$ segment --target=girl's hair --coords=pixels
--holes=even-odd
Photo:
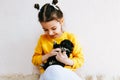
[[[47,3],[41,7],[41,8],[38,14],[38,18],[40,22],[47,22],[52,20],[56,20],[59,21],[62,17],[63,19],[63,13],[60,9],[56,4],[58,3],[58,0],[53,0],[52,3],[53,4]],[[39,8],[39,4],[35,4],[34,7],[34,9],[35,7],[38,11],[40,7]]]

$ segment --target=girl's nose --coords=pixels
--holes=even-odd
[[[53,31],[49,31],[48,33],[49,35],[53,35]]]

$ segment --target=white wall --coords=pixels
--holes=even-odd
[[[59,0],[61,9],[64,11],[65,21],[65,28],[69,31],[75,33],[78,37],[83,48],[84,53],[85,57],[85,63],[83,67],[81,68],[84,72],[89,73],[95,74],[95,73],[116,74],[120,74],[120,63],[119,65],[120,57],[119,59],[120,53],[119,49],[120,41],[119,43],[120,39],[119,33],[120,34],[119,30],[120,22],[120,0],[71,0],[67,2],[69,0]],[[31,57],[34,51],[35,46],[37,42],[39,35],[43,32],[37,20],[37,13],[38,11],[33,8],[34,3],[39,2],[42,6],[44,2],[49,2],[52,0],[9,0],[0,0],[0,74],[21,73],[28,74],[33,72],[33,66],[31,62]]]

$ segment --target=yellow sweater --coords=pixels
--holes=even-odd
[[[69,58],[74,61],[74,65],[72,66],[66,66],[64,67],[72,70],[75,70],[83,65],[84,61],[84,57],[83,54],[82,49],[76,38],[74,34],[68,32],[64,32],[61,36],[61,37],[53,39],[46,35],[45,34],[41,35],[39,39],[36,47],[34,51],[34,55],[32,57],[32,62],[34,65],[39,67],[40,71],[40,73],[43,73],[44,71],[45,70],[41,67],[40,66],[42,63],[42,55],[49,53],[52,49],[53,47],[53,42],[55,41],[59,44],[62,40],[67,39],[68,39],[72,42],[74,46],[73,51]]]

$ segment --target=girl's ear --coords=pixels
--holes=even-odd
[[[63,25],[64,23],[64,18],[61,18],[60,20],[60,24]]]

